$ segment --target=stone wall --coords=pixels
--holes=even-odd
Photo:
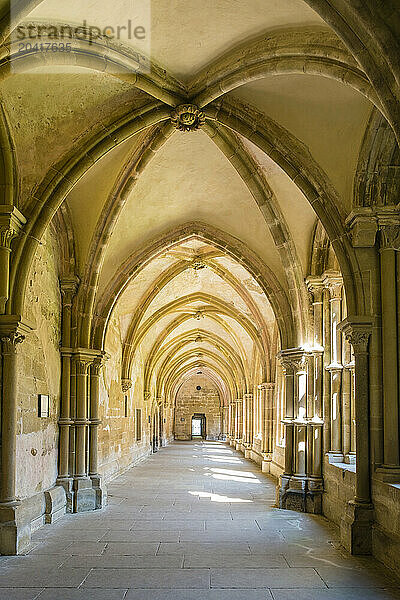
[[[175,421],[175,440],[191,440],[192,415],[197,414],[204,414],[206,418],[206,438],[212,440],[218,439],[222,432],[221,427],[222,412],[220,405],[220,399],[217,387],[209,378],[204,375],[195,375],[183,384],[179,390],[176,398]]]
[[[120,383],[122,351],[122,339],[118,317],[114,316],[109,324],[105,347],[110,356],[103,370],[100,387],[100,418],[102,422],[99,429],[99,469],[106,481],[113,477],[150,453],[150,431],[148,419],[150,412],[149,403],[144,401],[144,393],[142,379],[142,373],[139,367],[141,362],[140,353],[137,359],[137,371],[134,365],[132,376],[132,388],[124,394]],[[136,409],[141,409],[142,436],[140,441],[136,441]],[[125,395],[127,410],[125,414]]]
[[[374,507],[375,522],[373,526],[372,545],[373,543],[373,554],[389,567],[398,571],[400,560],[400,484],[391,484],[382,482],[377,479],[373,479],[372,484],[372,496]]]
[[[29,277],[24,309],[24,316],[35,325],[35,330],[26,336],[25,341],[17,347],[18,359],[18,396],[17,473],[16,491],[19,498],[25,499],[54,486],[57,475],[58,447],[58,424],[60,400],[60,389],[61,366],[59,348],[60,343],[61,301],[58,278],[58,252],[55,238],[49,229],[43,238],[32,265]],[[38,394],[50,395],[50,417],[41,419],[38,415]]]
[[[342,518],[346,511],[346,506],[349,501],[354,499],[355,491],[355,466],[340,463],[340,465],[330,464],[325,456],[324,469],[324,490],[322,503],[323,509],[323,513],[326,517],[334,522],[339,526]]]

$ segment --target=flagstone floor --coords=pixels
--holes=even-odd
[[[33,535],[35,546],[25,557],[0,557],[0,600],[307,600],[391,600],[400,598],[400,583],[374,559],[350,557],[338,544],[338,531],[323,518],[274,508],[275,484],[254,465],[222,442],[194,442],[169,445],[113,481],[109,488],[109,506],[101,511],[66,516],[56,524],[42,528]]]

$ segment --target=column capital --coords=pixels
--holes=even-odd
[[[99,376],[101,371],[105,365],[110,356],[109,354],[103,351],[93,360],[93,361],[90,366],[91,366],[91,374],[95,376]]]
[[[121,386],[122,392],[126,394],[132,386],[132,380],[127,378],[122,378],[121,381]]]
[[[24,319],[19,315],[0,315],[0,337],[3,347],[3,352],[10,353],[16,350],[16,346],[24,341],[26,335],[35,329],[35,326]]]
[[[4,248],[10,248],[11,242],[19,233],[27,221],[22,214],[15,206],[9,205],[0,205],[0,246]]]
[[[283,368],[287,371],[292,371],[296,372],[306,368],[306,362],[308,357],[312,356],[312,352],[299,347],[295,348],[287,349],[283,350],[278,353],[277,357],[281,364]]]
[[[352,345],[355,355],[365,353],[367,352],[368,344],[372,329],[372,323],[367,317],[357,316],[348,317],[338,324],[338,331],[342,332],[348,342]]]
[[[400,226],[400,220],[398,208],[392,204],[387,206],[379,206],[359,207],[350,213],[346,220],[346,225],[351,235],[353,247],[371,247],[375,246],[377,233],[380,228],[387,225],[391,225]]]
[[[380,251],[391,250],[400,251],[400,223],[391,223],[390,224],[386,224],[379,227]]]
[[[331,300],[336,299],[341,299],[341,295],[343,286],[343,278],[339,272],[333,271],[326,271],[322,276],[325,288],[329,290],[331,298]]]
[[[60,279],[60,287],[61,293],[63,297],[66,301],[70,301],[76,294],[80,283],[80,279],[77,275],[72,277],[68,277]]]
[[[322,301],[322,296],[325,286],[322,276],[317,276],[309,275],[305,281],[308,291],[312,294],[314,303]]]
[[[275,388],[275,382],[265,382],[260,384],[259,383],[258,388],[260,390],[270,390]]]
[[[87,374],[87,370],[89,366],[93,364],[96,359],[100,358],[101,354],[101,351],[93,349],[78,348],[73,350],[72,357],[77,369],[77,374]]]

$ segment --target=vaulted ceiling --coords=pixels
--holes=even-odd
[[[325,21],[302,0],[152,0],[149,18],[151,37],[141,44],[136,40],[97,41],[89,47],[74,38],[71,53],[48,53],[38,59],[11,46],[14,69],[3,71],[2,96],[18,158],[21,180],[19,206],[26,216],[34,218],[55,174],[63,174],[62,192],[52,191],[55,211],[64,199],[64,214],[73,240],[75,273],[93,294],[86,312],[93,316],[92,342],[107,345],[107,327],[118,327],[123,348],[121,377],[130,378],[141,360],[145,389],[153,386],[158,395],[201,365],[213,373],[231,394],[268,375],[268,362],[281,343],[304,344],[309,326],[304,302],[313,234],[319,217],[332,238],[339,239],[344,218],[352,210],[353,182],[362,141],[371,113],[382,108],[362,68]],[[123,24],[130,14],[130,1],[96,2],[45,0],[25,4],[21,14],[27,22],[58,23]],[[177,104],[194,104],[204,112],[204,122],[196,131],[180,131],[169,118]],[[132,65],[150,58],[150,68],[135,73]]]

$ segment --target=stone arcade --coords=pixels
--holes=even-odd
[[[1,2],[0,7],[0,179],[1,476],[0,485],[0,569],[5,582],[12,555],[30,554],[59,535],[108,515],[124,483],[134,511],[161,519],[187,501],[193,513],[207,502],[233,503],[235,485],[245,484],[243,502],[260,502],[275,518],[311,524],[329,522],[343,557],[372,555],[391,569],[400,569],[400,45],[400,7],[397,0],[279,0],[206,1],[152,0],[148,16],[151,33],[149,56],[137,40],[70,35],[68,51],[39,49],[16,38],[17,26],[91,23],[84,4],[49,1]],[[92,16],[108,26],[128,10],[129,1],[99,2]],[[224,530],[253,547],[247,535],[257,517],[264,522],[258,506],[242,533],[234,509]],[[158,513],[135,495],[135,473],[146,497],[154,469],[154,494],[167,509]],[[157,463],[178,477],[176,492],[161,485]],[[179,463],[199,474],[197,491],[184,487],[189,475]],[[265,500],[249,492],[253,478],[265,486]],[[52,598],[41,594],[50,585],[38,583],[29,598]],[[213,513],[203,527],[218,530],[218,516]],[[49,402],[49,413],[37,410],[42,398]],[[115,534],[109,544],[130,541]],[[212,471],[206,459],[214,447]],[[89,535],[81,542],[101,543]]]

